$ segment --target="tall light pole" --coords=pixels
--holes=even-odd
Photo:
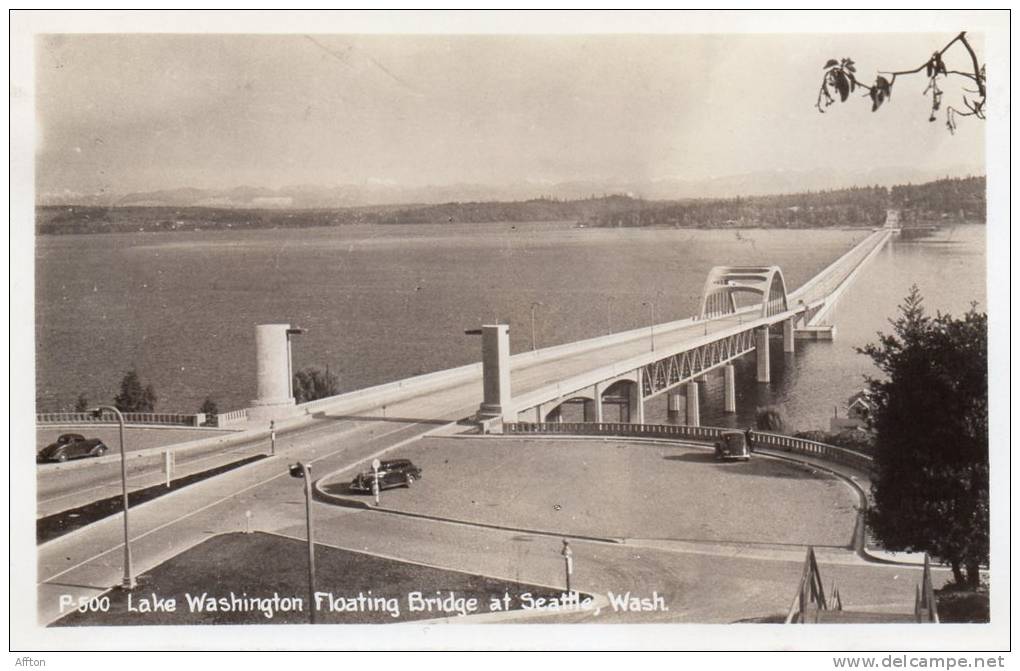
[[[651,322],[650,329],[650,333],[651,351],[655,351],[654,329],[655,321],[655,314],[654,301],[647,301],[642,303],[642,305],[647,305],[650,309],[650,318]]]
[[[608,333],[612,334],[613,330],[612,323],[612,313],[613,297],[608,295],[607,300],[607,319]]]
[[[305,333],[305,328],[288,328],[286,331],[287,355],[287,365],[288,385],[289,395],[292,399],[294,395],[293,390],[292,350],[292,336],[297,335],[301,335]]]
[[[292,477],[304,480],[304,484],[306,503],[306,520],[308,551],[308,569],[310,616],[310,623],[315,625],[317,609],[315,603],[316,588],[315,583],[315,562],[311,483],[311,466],[298,462],[289,466],[289,472]]]
[[[533,302],[531,305],[531,347],[532,351],[536,351],[536,340],[535,317],[535,308],[538,306],[544,306],[544,303],[540,302]]]
[[[110,406],[100,406],[91,412],[97,419],[102,417],[103,411],[109,411],[116,415],[119,424],[120,460],[121,471],[124,541],[124,572],[122,583],[123,589],[132,590],[137,586],[132,569],[132,560],[129,539],[129,502],[127,484],[125,446],[124,436],[125,432],[125,425],[123,415],[117,408]]]

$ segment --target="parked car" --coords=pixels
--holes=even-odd
[[[406,459],[381,460],[379,471],[379,490],[402,486],[409,487],[416,480],[422,478],[422,470]],[[374,471],[370,470],[358,474],[351,483],[350,487],[353,491],[366,492],[371,492],[375,475]]]
[[[37,462],[62,462],[72,459],[88,457],[100,457],[107,453],[109,449],[100,439],[86,439],[82,434],[63,434],[53,443],[44,448],[37,453]]]
[[[727,431],[722,433],[719,439],[715,444],[715,458],[720,461],[735,460],[741,460],[746,461],[750,459],[751,446],[745,432],[737,431]]]

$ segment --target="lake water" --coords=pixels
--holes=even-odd
[[[528,224],[361,226],[315,229],[39,237],[36,248],[37,407],[41,411],[70,407],[80,392],[94,402],[112,400],[124,371],[135,366],[145,382],[155,385],[161,411],[195,412],[208,395],[223,411],[246,406],[255,394],[254,325],[285,321],[308,330],[294,342],[295,367],[326,366],[340,375],[343,392],[479,360],[479,340],[462,332],[497,319],[510,322],[512,352],[531,348],[530,309],[535,302],[535,336],[540,347],[647,325],[651,300],[659,323],[695,314],[708,268],[720,264],[780,264],[792,290],[866,235],[863,231],[576,229],[569,224]],[[918,283],[930,308],[958,313],[985,296],[984,226],[957,226],[926,240],[896,242],[882,252],[845,295],[834,316],[839,338],[833,343],[800,342],[792,359],[774,349],[772,384],[755,384],[752,356],[738,365],[738,415],[722,415],[720,380],[709,380],[702,410],[704,423],[745,425],[758,405],[780,404],[794,428],[826,427],[832,408],[862,386],[862,375],[873,370],[868,359],[853,352],[883,328],[912,283]],[[648,418],[665,420],[665,398],[649,403]]]

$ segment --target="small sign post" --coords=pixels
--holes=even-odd
[[[164,457],[164,463],[165,485],[168,489],[170,487],[173,478],[175,462],[175,455],[173,451],[168,450],[163,453]]]
[[[276,442],[275,421],[271,419],[270,426],[271,454],[271,456],[275,456],[276,450]]]
[[[376,507],[380,504],[380,491],[379,470],[381,466],[381,463],[379,459],[375,458],[372,463],[374,475],[372,486],[372,488]]]
[[[573,553],[569,545],[568,541],[564,538],[561,554],[564,558],[565,563],[566,591],[569,595],[571,591],[571,578],[573,570],[573,566],[572,561]]]

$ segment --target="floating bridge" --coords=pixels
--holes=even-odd
[[[477,415],[493,431],[503,422],[559,420],[565,403],[583,403],[585,420],[602,422],[604,404],[626,405],[628,421],[644,424],[644,402],[667,393],[669,413],[693,425],[700,424],[698,380],[718,369],[723,374],[725,411],[735,412],[735,358],[753,354],[756,358],[757,382],[770,382],[769,336],[782,336],[783,352],[794,352],[796,339],[832,339],[835,328],[825,322],[834,305],[866,264],[889,240],[896,230],[886,227],[875,231],[795,291],[789,292],[781,269],[777,266],[717,266],[710,270],[703,289],[700,314],[690,318],[552,348],[541,360],[529,360],[529,353],[510,356],[507,324],[482,326],[483,374],[483,399]]]

